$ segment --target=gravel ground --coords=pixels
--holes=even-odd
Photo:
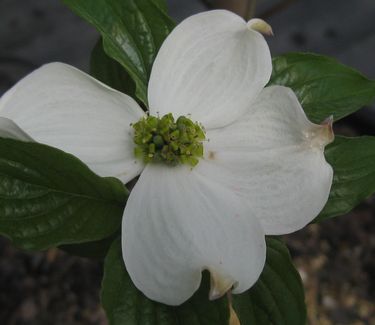
[[[371,198],[350,214],[327,221],[320,225],[314,224],[301,231],[287,237],[286,240],[293,256],[296,265],[303,279],[306,291],[306,298],[309,314],[309,325],[375,325],[375,315],[374,303],[375,295],[375,263],[374,259],[375,249],[375,240],[374,236],[375,230],[374,216],[375,212],[375,199]]]
[[[87,325],[102,325],[107,324],[104,314],[99,302],[99,293],[102,274],[102,267],[99,263],[76,257],[72,257],[57,249],[52,249],[42,253],[23,252],[15,248],[5,239],[0,239],[0,324],[13,325]]]

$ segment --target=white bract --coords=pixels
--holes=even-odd
[[[275,235],[293,232],[303,227],[317,216],[326,203],[330,190],[333,172],[324,157],[324,148],[333,138],[331,123],[316,126],[307,119],[295,95],[290,89],[279,86],[265,87],[270,78],[272,67],[269,49],[260,31],[266,27],[258,20],[247,23],[241,18],[227,11],[210,11],[190,17],[177,26],[163,44],[153,66],[148,89],[149,115],[162,116],[171,112],[175,118],[183,115],[201,123],[205,129],[204,156],[195,167],[185,165],[171,166],[153,163],[145,164],[134,156],[133,130],[130,124],[138,121],[146,115],[133,99],[106,86],[74,68],[60,63],[48,64],[28,75],[2,97],[0,104],[0,136],[44,143],[64,150],[77,156],[99,175],[117,177],[125,183],[140,175],[125,208],[122,229],[123,255],[126,267],[135,285],[150,299],[176,306],[188,299],[200,285],[202,270],[210,270],[212,282],[210,296],[213,300],[231,289],[235,293],[240,293],[250,288],[259,277],[265,262],[265,235]]]

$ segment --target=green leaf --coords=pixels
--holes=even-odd
[[[199,290],[189,301],[178,307],[167,306],[153,301],[147,298],[135,287],[126,271],[123,261],[120,240],[116,240],[113,244],[105,260],[104,269],[104,275],[102,285],[102,303],[111,325],[142,325],[146,324],[159,325],[228,325],[228,307],[225,299],[221,299],[211,302],[208,299],[208,281],[206,273],[204,283]]]
[[[251,325],[255,324],[260,325],[306,325],[306,310],[303,285],[298,272],[295,268],[293,264],[287,248],[279,239],[269,237],[267,240],[267,255],[266,264],[260,278],[254,286],[248,291],[240,295],[233,295],[234,308],[240,319],[242,325]]]
[[[112,88],[124,93],[135,99],[135,86],[134,82],[130,76],[122,66],[116,61],[112,59],[104,52],[102,39],[100,38],[92,51],[90,61],[90,74],[95,78],[99,80]]]
[[[367,136],[355,138],[349,138],[336,136],[335,141],[326,148],[326,160],[330,163],[334,170],[334,179],[328,202],[323,210],[314,221],[320,221],[329,218],[347,213],[351,210],[366,198],[375,192],[375,137],[369,137]]]
[[[0,138],[0,233],[11,239],[17,245],[26,249],[43,249],[64,244],[79,243],[103,239],[116,232],[119,228],[125,203],[128,195],[124,185],[115,178],[102,178],[94,174],[79,160],[73,156],[56,149],[40,144]]]
[[[123,261],[120,240],[116,240],[113,244],[105,260],[102,293],[102,301],[111,325],[141,325],[145,324],[160,325],[228,325],[229,312],[227,297],[212,302],[208,300],[209,280],[208,272],[204,273],[201,287],[195,295],[181,306],[173,307],[154,302],[145,297],[133,284],[126,271]],[[249,291],[243,294],[233,296],[235,308],[241,320],[241,325],[268,325],[272,324],[283,325],[305,325],[306,319],[306,314],[303,289],[299,275],[293,266],[287,248],[278,239],[267,238],[267,261],[264,271],[256,285]]]
[[[117,232],[112,235],[103,239],[84,243],[76,244],[62,245],[58,247],[70,255],[97,260],[104,260],[114,240],[120,236],[120,232]]]
[[[319,123],[332,114],[336,121],[354,112],[373,101],[375,97],[375,81],[370,80],[354,70],[341,64],[334,59],[319,55],[311,54],[291,53],[273,58],[273,73],[270,82],[273,85],[281,85],[289,87],[293,89],[300,101],[308,117],[315,123]]]
[[[167,13],[168,11],[168,7],[167,0],[155,0],[155,4],[156,2],[160,7],[161,9]]]
[[[152,65],[158,51],[162,43],[174,26],[174,23],[165,11],[165,2],[160,0],[98,0],[94,1],[80,0],[64,0],[62,1],[77,14],[96,27],[103,37],[104,51],[112,58],[119,62],[127,71],[133,79],[136,85],[136,91],[137,97],[147,105],[147,87]]]

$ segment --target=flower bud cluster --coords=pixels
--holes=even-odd
[[[173,114],[167,114],[162,117],[148,116],[143,118],[132,126],[134,130],[134,143],[137,145],[134,150],[135,156],[147,163],[153,162],[162,163],[173,166],[180,164],[186,164],[195,167],[199,161],[199,158],[203,157],[203,142],[205,139],[205,134],[202,126],[197,123],[195,123],[185,116],[181,116],[175,121]]]

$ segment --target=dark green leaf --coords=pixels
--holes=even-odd
[[[126,271],[123,261],[121,247],[121,241],[117,240],[113,244],[105,260],[104,271],[104,276],[102,286],[102,302],[111,325],[143,325],[147,324],[158,325],[228,325],[228,307],[225,299],[220,299],[214,302],[208,301],[208,288],[207,273],[200,289],[189,301],[178,307],[171,307],[154,302],[145,297],[141,292],[136,289]]]
[[[273,238],[267,238],[267,258],[265,267],[258,282],[246,293],[239,295],[234,295],[234,307],[240,319],[242,325],[306,325],[306,311],[303,286],[299,274],[293,265],[287,248],[280,240]]]
[[[321,221],[328,218],[344,214],[350,211],[363,200],[375,192],[375,137],[346,138],[337,136],[334,142],[326,148],[326,160],[330,163],[334,170],[334,179],[329,199],[325,207],[315,221]]]
[[[274,84],[286,86],[292,88],[298,97],[308,117],[315,123],[319,123],[332,114],[335,120],[340,119],[356,111],[365,105],[371,103],[375,97],[375,82],[368,79],[356,71],[339,63],[334,59],[323,56],[313,54],[292,53],[280,56],[273,59],[273,74],[271,78],[270,84]]]
[[[106,238],[100,240],[89,242],[77,244],[63,245],[58,247],[67,253],[71,255],[92,259],[97,260],[104,260],[104,259],[108,253],[110,247],[115,239],[121,235],[118,231],[112,235]]]
[[[122,66],[116,61],[112,59],[105,53],[103,48],[102,39],[99,39],[94,48],[91,54],[90,63],[90,74],[95,78],[99,80],[107,85],[132,97],[135,98],[135,85],[133,80]]]
[[[148,299],[136,289],[125,270],[122,256],[120,239],[113,243],[105,262],[102,295],[102,301],[111,325],[141,325],[145,324],[160,325],[228,325],[228,306],[227,299],[223,298],[212,302],[208,300],[209,277],[205,271],[200,290],[192,298],[182,305],[177,307],[166,306],[152,301]],[[250,291],[241,295],[234,295],[234,306],[241,320],[241,325],[269,325],[273,324],[282,325],[304,325],[306,320],[306,314],[303,289],[300,278],[291,261],[287,248],[277,239],[270,238],[266,240],[268,245],[266,266],[259,281]]]
[[[104,50],[109,56],[119,62],[127,71],[133,79],[136,85],[136,91],[137,97],[147,105],[147,85],[153,62],[162,43],[174,26],[174,22],[170,19],[165,10],[165,2],[160,0],[98,0],[94,1],[80,0],[63,0],[64,3],[80,16],[98,29],[103,38]]]
[[[159,5],[161,9],[167,13],[168,11],[168,9],[167,0],[156,0],[155,2]]]
[[[89,170],[83,163],[73,156],[56,149],[40,144],[0,138],[0,233],[8,237],[18,246],[28,249],[42,249],[63,244],[80,243],[98,240],[105,238],[117,231],[120,225],[124,207],[128,194],[123,184],[115,178],[101,178]]]

